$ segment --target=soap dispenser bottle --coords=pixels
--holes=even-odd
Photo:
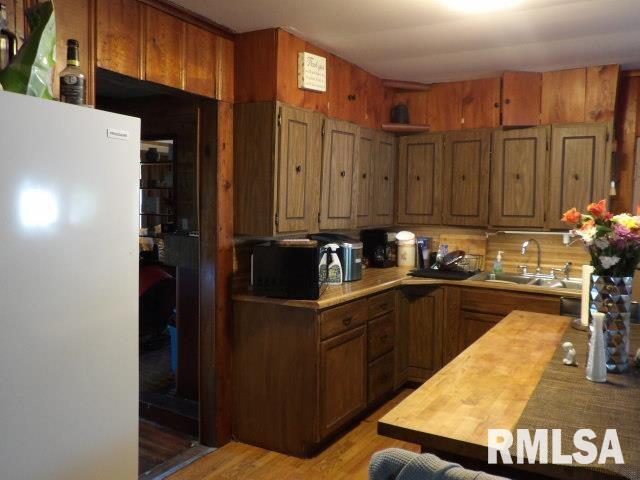
[[[330,285],[338,285],[342,284],[343,276],[341,263],[337,253],[339,245],[333,243],[325,245],[325,248],[331,251],[331,261],[328,267],[328,279],[327,283]]]
[[[504,251],[498,251],[493,267],[493,273],[502,273],[503,271],[502,256],[504,253]]]

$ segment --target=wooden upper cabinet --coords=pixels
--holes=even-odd
[[[492,128],[500,126],[500,110],[501,78],[489,78],[487,79],[472,80],[464,82],[463,87],[462,109],[463,129],[486,128]]]
[[[544,227],[545,194],[546,190],[547,130],[544,126],[517,130],[496,130],[493,135],[493,153],[491,161],[491,202],[490,222],[491,226],[510,227]]]
[[[464,84],[467,82],[452,82],[448,83],[432,84],[428,92],[427,107],[427,123],[431,126],[430,131],[436,131],[459,130],[462,128],[462,103]]]
[[[524,72],[507,72],[503,75],[502,96],[502,125],[507,126],[532,126],[540,124],[541,101],[542,78],[542,74],[538,73]]]
[[[312,232],[317,231],[317,223],[319,192],[321,137],[321,121],[317,113],[280,104],[279,110],[277,202],[277,233]]]
[[[441,224],[443,150],[443,134],[427,134],[422,135],[401,137],[399,143],[399,157],[398,166],[399,170],[397,220],[401,224]]]
[[[563,213],[571,208],[575,207],[582,210],[590,203],[607,197],[607,190],[610,179],[610,148],[608,144],[609,124],[583,124],[581,125],[569,125],[553,126],[551,137],[551,148],[549,200],[547,227],[567,229],[568,225],[560,220]]]
[[[394,206],[395,169],[396,159],[396,140],[393,135],[380,132],[376,133],[375,153],[373,160],[373,185],[371,193],[371,226],[385,226],[393,224]]]
[[[184,88],[186,91],[207,97],[214,98],[215,94],[216,51],[217,49],[216,36],[208,31],[191,24],[186,24],[185,37],[185,83]]]
[[[320,343],[320,436],[324,437],[349,421],[357,414],[366,408],[367,402],[367,363],[366,332],[365,327],[361,326],[346,332],[333,338]]]
[[[215,90],[217,99],[229,103],[233,103],[235,98],[235,72],[234,68],[235,50],[234,41],[220,36],[216,36],[216,68],[214,72],[216,85]]]
[[[372,212],[371,203],[373,199],[373,172],[374,160],[376,152],[376,136],[375,132],[369,129],[361,128],[359,136],[358,168],[357,185],[358,194],[357,211],[357,227],[367,227],[372,225]]]
[[[542,87],[541,118],[542,124],[570,123],[575,122],[584,122],[585,116],[586,74],[586,68],[577,68],[568,70],[545,72],[542,75]]]
[[[142,20],[141,16],[142,6],[137,0],[96,0],[96,63],[98,67],[102,68],[135,78],[142,78]]]
[[[355,188],[357,175],[358,137],[358,127],[350,123],[333,119],[325,119],[322,160],[322,174],[320,222],[320,229],[350,229],[356,226],[357,192]]]
[[[444,198],[442,210],[443,223],[447,225],[476,226],[486,226],[488,221],[488,207],[489,185],[491,132],[486,130],[479,131],[453,132],[445,134],[444,173]]]
[[[145,7],[145,40],[146,47],[145,76],[146,80],[179,89],[183,87],[183,56],[185,36],[185,23],[177,18],[151,7]]]

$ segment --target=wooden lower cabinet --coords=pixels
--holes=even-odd
[[[403,288],[400,292],[398,302],[399,341],[404,345],[397,345],[396,379],[395,384],[401,386],[405,381],[422,382],[429,378],[443,366],[442,347],[443,340],[444,290],[440,288],[413,286]]]
[[[310,456],[330,438],[372,406],[387,398],[394,388],[396,291],[389,291],[320,311],[309,308],[288,306],[284,304],[255,301],[235,301],[233,337],[233,433],[237,440],[264,448],[302,457]]]
[[[320,435],[324,436],[332,433],[367,407],[366,365],[366,327],[358,327],[331,339],[322,342],[320,346],[320,398],[321,418]]]
[[[560,298],[543,295],[529,294],[489,289],[473,288],[447,287],[446,292],[444,321],[443,358],[445,365],[510,313],[515,310],[524,310],[535,313],[560,314]]]

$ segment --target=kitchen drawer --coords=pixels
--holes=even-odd
[[[396,290],[391,291],[387,292],[370,297],[368,301],[369,314],[369,318],[373,318],[379,315],[390,312],[395,311]]]
[[[321,340],[331,337],[355,327],[359,326],[365,323],[367,318],[367,300],[360,300],[355,302],[349,303],[324,311],[320,317],[320,336]]]
[[[388,313],[369,321],[368,330],[368,359],[373,360],[388,352],[393,349],[395,339],[394,334],[395,327],[394,322],[394,313]]]
[[[368,403],[371,404],[381,399],[386,394],[392,391],[394,379],[394,361],[393,352],[390,352],[377,360],[369,364],[368,369]]]
[[[462,309],[467,311],[497,315],[504,317],[514,310],[525,310],[537,313],[545,313],[558,315],[560,311],[560,303],[559,298],[541,295],[474,288],[469,288],[462,291]]]

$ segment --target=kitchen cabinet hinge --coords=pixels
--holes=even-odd
[[[278,127],[280,127],[282,123],[282,111],[283,110],[279,109],[277,119],[277,123]]]
[[[325,128],[326,122],[327,121],[323,120],[321,132],[321,134],[324,138],[325,134]]]
[[[321,221],[321,215],[319,211],[317,215],[317,221],[319,225]]]
[[[280,225],[279,224],[279,213],[276,213],[275,216],[274,221],[276,226]]]
[[[609,142],[610,138],[610,135],[608,131],[606,134],[605,140],[606,138],[606,142]]]

